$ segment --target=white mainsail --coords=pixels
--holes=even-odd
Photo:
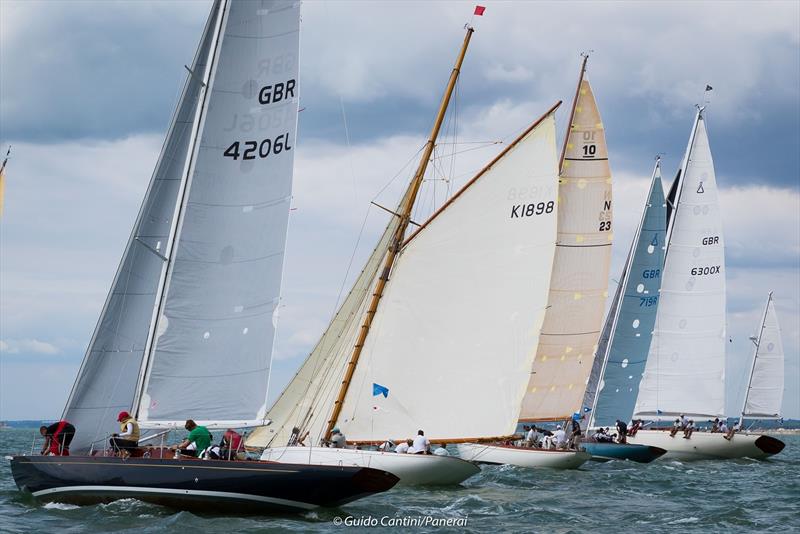
[[[256,421],[263,417],[274,330],[272,315],[279,295],[287,223],[297,116],[297,63],[299,47],[299,3],[283,0],[246,1],[220,0],[215,1],[132,234],[63,415],[78,428],[72,449],[86,449],[116,429],[116,411],[136,412],[144,426],[175,425],[189,418],[220,423]]]
[[[752,419],[775,419],[780,417],[783,398],[784,380],[784,355],[780,329],[774,304],[772,293],[770,291],[756,342],[752,366],[741,417]]]
[[[513,434],[525,385],[524,372],[529,367],[543,316],[555,241],[557,164],[553,108],[447,203],[405,243],[392,271],[336,423],[352,441],[373,441],[414,435],[419,428],[426,428],[431,439],[452,440]],[[322,438],[352,350],[360,330],[367,299],[380,274],[377,268],[391,243],[385,238],[392,233],[393,220],[362,274],[371,273],[370,283],[360,277],[350,295],[363,295],[345,303],[337,316],[349,315],[348,325],[336,329],[338,338],[330,350],[320,352],[328,332],[270,412],[271,425],[257,430],[248,438],[248,446],[286,445],[287,431],[296,426],[311,436],[310,445]],[[386,395],[374,396],[374,384],[389,389]]]
[[[726,331],[725,314],[726,303],[724,249],[722,223],[713,163],[701,107],[698,111],[691,133],[686,154],[667,201],[671,211],[667,232],[667,248],[656,320],[644,375],[640,385],[634,416],[654,420],[671,419],[680,414],[702,419],[723,415],[725,406],[724,383]]]
[[[597,347],[607,295],[612,238],[612,186],[604,128],[589,82],[584,78],[582,70],[563,156],[559,185],[558,237],[550,287],[549,302],[533,366],[528,371],[529,383],[519,417],[521,421],[563,420],[580,408]]]

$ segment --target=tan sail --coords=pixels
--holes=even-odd
[[[529,421],[562,420],[581,408],[582,399],[597,347],[607,295],[612,236],[612,186],[604,128],[589,82],[582,76],[578,86],[568,137],[565,141],[559,184],[558,236],[549,295],[549,303],[526,393],[521,409],[520,420]]]

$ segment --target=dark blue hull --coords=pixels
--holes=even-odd
[[[592,454],[592,460],[597,461],[622,460],[628,460],[640,463],[648,463],[658,458],[666,453],[666,450],[658,447],[634,444],[627,444],[596,442],[588,442],[581,442],[581,446],[588,452]]]
[[[134,498],[179,509],[262,513],[304,511],[320,506],[338,506],[362,497],[388,490],[397,483],[398,478],[391,473],[363,467],[314,466],[255,461],[230,461],[218,460],[131,458],[64,456],[15,456],[11,462],[11,469],[17,486],[40,500],[85,504],[109,501],[122,498]]]

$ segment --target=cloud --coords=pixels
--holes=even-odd
[[[11,354],[32,354],[53,355],[58,354],[62,351],[53,344],[35,339],[8,339],[4,340],[0,340],[0,352]]]

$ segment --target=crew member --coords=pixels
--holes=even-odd
[[[121,434],[113,434],[110,440],[111,447],[115,454],[121,457],[126,458],[131,455],[131,451],[137,448],[140,437],[140,431],[138,423],[127,411],[123,411],[118,414],[117,420],[120,424]]]
[[[48,426],[40,426],[40,433],[45,439],[40,454],[44,455],[65,456],[69,456],[69,447],[75,433],[75,427],[70,423],[64,420],[61,420]]]
[[[430,454],[430,442],[428,438],[424,436],[424,431],[420,429],[417,436],[413,439],[413,445],[414,453],[419,454]]]
[[[171,446],[170,449],[179,451],[183,454],[194,456],[198,456],[210,446],[212,438],[211,434],[205,426],[200,426],[190,419],[185,422],[185,429],[189,431],[189,434],[185,440],[179,444]]]
[[[618,419],[616,422],[616,429],[618,438],[618,443],[623,444],[627,443],[627,425],[625,422]]]
[[[330,442],[332,448],[346,448],[346,439],[338,427],[337,427],[332,430],[331,438]]]

